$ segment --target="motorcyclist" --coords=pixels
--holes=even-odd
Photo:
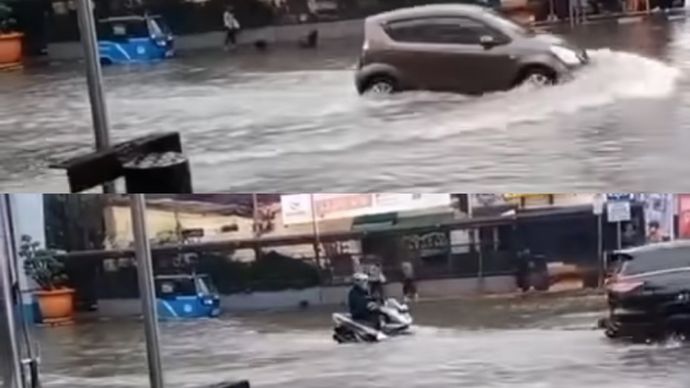
[[[381,326],[379,309],[380,305],[372,297],[369,292],[368,281],[368,276],[363,273],[357,273],[353,275],[353,285],[350,290],[348,296],[348,305],[352,319],[356,321],[360,321],[372,326],[378,330]]]

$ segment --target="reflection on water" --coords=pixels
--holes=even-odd
[[[685,388],[689,382],[690,348],[681,344],[629,345],[611,343],[591,327],[603,305],[600,298],[583,297],[559,300],[525,301],[450,301],[419,304],[413,311],[419,323],[414,335],[401,337],[380,344],[337,345],[330,338],[330,312],[315,310],[291,313],[270,313],[213,320],[163,324],[164,363],[167,381],[171,387],[197,387],[225,380],[249,378],[255,387],[300,387],[311,388],[334,387],[358,388],[393,387],[553,387],[580,388],[589,386],[647,388],[654,386]],[[44,378],[47,387],[143,387],[147,385],[142,323],[131,322],[106,322],[46,330],[40,334],[44,349]]]
[[[544,90],[516,90],[475,98],[425,93],[407,93],[380,101],[358,97],[354,90],[351,67],[359,45],[340,43],[315,52],[278,51],[263,55],[248,53],[236,57],[207,52],[193,58],[182,58],[156,66],[106,69],[113,137],[120,140],[151,132],[179,130],[193,164],[195,185],[198,191],[315,190],[326,187],[335,191],[393,189],[438,190],[451,189],[459,180],[486,191],[528,188],[533,191],[538,184],[560,191],[632,186],[671,190],[670,182],[683,184],[688,135],[690,96],[686,71],[690,62],[687,34],[688,23],[657,23],[587,26],[567,33],[592,51],[594,65],[580,73],[573,82]],[[0,75],[0,134],[0,190],[66,189],[60,172],[46,170],[47,164],[92,147],[92,135],[84,81],[78,69],[60,66],[32,72]]]

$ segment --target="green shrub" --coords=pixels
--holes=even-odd
[[[64,270],[64,264],[56,259],[53,251],[39,248],[40,244],[32,240],[30,236],[24,235],[21,240],[19,256],[24,259],[24,269],[27,275],[35,281],[41,289],[46,291],[58,289],[65,287],[67,280]]]

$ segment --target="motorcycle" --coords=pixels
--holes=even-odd
[[[394,299],[390,298],[383,303],[378,309],[381,321],[380,330],[373,327],[369,324],[354,320],[351,318],[350,314],[340,313],[334,313],[332,317],[335,324],[333,338],[337,343],[368,342],[378,342],[386,339],[389,337],[408,333],[413,321],[407,305],[401,303]]]

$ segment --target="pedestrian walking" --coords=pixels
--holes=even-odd
[[[403,276],[403,292],[404,302],[408,304],[411,300],[416,302],[418,298],[417,288],[414,273],[414,269],[412,263],[408,262],[404,262],[401,264],[401,268]]]
[[[224,43],[224,47],[226,51],[236,47],[237,41],[236,42],[237,34],[241,27],[238,21],[233,12],[233,8],[231,6],[227,6],[225,11],[223,15],[223,21],[226,32],[226,35]]]
[[[656,243],[664,241],[664,237],[661,232],[659,222],[655,221],[652,221],[648,223],[648,229],[647,242],[652,243]]]

